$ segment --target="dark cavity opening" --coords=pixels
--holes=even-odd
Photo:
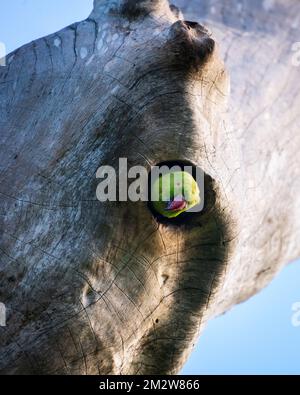
[[[187,211],[174,218],[168,218],[162,215],[156,211],[151,200],[152,176],[152,169],[149,173],[148,178],[148,207],[156,221],[162,224],[171,225],[177,226],[186,225],[196,226],[197,221],[197,226],[201,226],[201,223],[199,223],[199,219],[202,217],[203,213],[207,211],[208,205],[207,203],[211,203],[212,201],[210,193],[206,193],[207,189],[212,190],[212,181],[211,177],[205,174],[202,169],[198,167],[191,162],[184,160],[173,160],[171,161],[167,161],[161,162],[155,165],[155,166],[160,168],[166,166],[170,169],[177,165],[183,172],[186,166],[192,169],[191,174],[197,183],[200,191],[201,203],[201,207],[199,211],[195,212],[191,212]],[[201,178],[199,181],[199,174],[201,174]],[[207,202],[207,198],[209,198],[209,202]]]

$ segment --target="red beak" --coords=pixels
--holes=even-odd
[[[187,203],[184,197],[180,195],[181,196],[176,196],[173,200],[169,202],[165,210],[170,211],[180,211],[186,208],[187,204]]]

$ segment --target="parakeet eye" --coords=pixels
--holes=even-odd
[[[193,214],[201,212],[204,205],[204,176],[202,171],[189,162],[183,161],[174,161],[170,162],[163,162],[155,166],[149,174],[149,208],[157,220],[164,223],[184,223],[188,221]]]

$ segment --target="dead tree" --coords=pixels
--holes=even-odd
[[[6,374],[56,373],[69,374],[152,374],[175,373],[182,367],[207,320],[252,296],[265,286],[284,265],[300,255],[300,206],[299,69],[292,65],[292,44],[300,40],[299,25],[300,4],[297,0],[252,1],[216,0],[191,1],[177,0],[184,14],[165,0],[95,0],[94,10],[88,19],[24,46],[8,56],[6,67],[0,67],[1,185],[0,300],[7,308],[7,326],[0,328],[0,372]],[[100,203],[96,198],[96,172],[101,164],[116,166],[120,157],[128,158],[129,166],[139,164],[148,167],[164,161],[188,161],[202,168],[206,174],[204,211],[189,218],[185,224],[158,223],[144,202],[116,202]],[[202,23],[209,26],[213,32],[213,39]],[[232,88],[228,108],[230,74]],[[223,56],[229,72],[224,70]]]

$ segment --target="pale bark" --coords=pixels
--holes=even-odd
[[[176,1],[187,19],[209,25],[224,55],[231,79],[230,125],[226,102],[229,95],[227,75],[217,49],[201,26],[183,22],[181,12],[163,0],[149,1],[95,0],[94,11],[87,20],[25,46],[8,56],[8,66],[0,68],[1,149],[0,212],[1,231],[0,302],[5,303],[8,311],[7,327],[0,329],[0,372],[12,374],[17,373],[109,374],[176,373],[182,366],[207,320],[255,294],[270,281],[282,266],[300,255],[300,203],[299,122],[300,114],[299,77],[300,69],[292,66],[292,44],[300,39],[299,25],[300,5],[298,1],[243,1],[237,6],[235,1]],[[116,166],[119,157],[128,157],[130,165],[142,164],[150,170],[151,165],[168,160],[189,160],[206,172],[205,211],[194,216],[186,225],[159,224],[144,202],[99,203],[96,198],[96,170],[102,164]]]

